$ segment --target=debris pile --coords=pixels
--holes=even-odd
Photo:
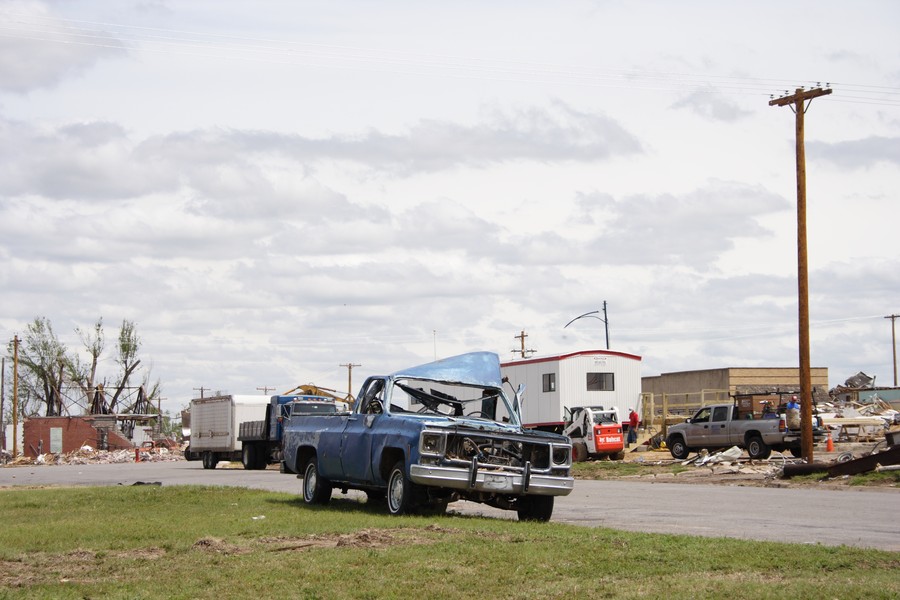
[[[818,407],[818,414],[822,419],[823,425],[835,432],[836,441],[874,441],[881,438],[888,429],[895,425],[900,424],[900,413],[889,404],[876,397],[869,398],[867,402],[830,402],[820,403]]]
[[[136,462],[138,457],[140,462],[155,462],[183,460],[183,454],[178,451],[171,451],[166,448],[154,448],[151,452],[144,448],[137,449],[97,450],[89,445],[84,445],[76,451],[65,453],[46,453],[40,454],[36,457],[19,456],[5,462],[9,465],[67,465],[104,464]]]
[[[683,466],[693,465],[699,467],[706,467],[714,474],[726,474],[759,475],[768,478],[777,477],[781,472],[785,463],[799,460],[774,452],[770,458],[762,460],[743,459],[743,450],[735,445],[728,449],[710,454],[706,449],[702,449],[695,457],[682,461]]]

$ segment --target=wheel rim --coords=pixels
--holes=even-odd
[[[388,499],[391,512],[398,512],[402,503],[404,488],[403,474],[399,470],[393,472],[389,484]]]
[[[305,499],[310,500],[312,499],[317,482],[317,473],[314,465],[310,464],[307,468],[304,477],[304,493]]]

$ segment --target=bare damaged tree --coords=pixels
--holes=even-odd
[[[124,319],[119,333],[116,362],[122,370],[119,378],[115,386],[115,391],[109,405],[109,412],[116,412],[118,408],[118,401],[127,387],[130,378],[141,362],[137,357],[141,342],[133,322]]]
[[[84,364],[77,355],[73,356],[69,364],[70,368],[69,375],[73,383],[80,388],[86,401],[86,407],[91,414],[108,412],[103,404],[102,388],[95,387],[95,381],[99,358],[104,349],[105,341],[101,317],[96,322],[92,332],[85,332],[79,328],[75,329],[81,340],[85,350],[90,357],[90,364]]]
[[[44,317],[38,317],[26,327],[26,333],[19,350],[20,382],[21,393],[37,400],[44,405],[46,416],[59,416],[63,413],[62,391],[69,362],[66,346],[58,339],[49,320]]]

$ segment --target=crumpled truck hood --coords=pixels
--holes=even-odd
[[[502,381],[499,357],[496,353],[482,351],[464,354],[413,367],[398,371],[389,376],[393,379],[400,379],[407,378],[427,380],[443,383],[455,383],[498,388],[502,388]]]

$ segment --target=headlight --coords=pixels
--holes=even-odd
[[[421,433],[420,442],[420,454],[433,455],[443,455],[446,444],[446,436],[441,433],[426,431]]]
[[[552,451],[552,458],[554,465],[568,465],[571,458],[571,446],[565,445],[567,446],[554,445]]]

